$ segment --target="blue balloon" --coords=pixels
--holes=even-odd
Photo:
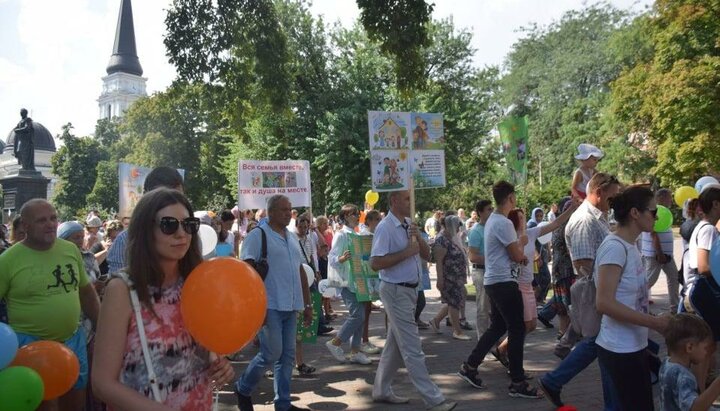
[[[215,253],[217,257],[230,256],[231,256],[232,252],[232,245],[225,243],[218,243],[215,249]]]
[[[13,329],[8,325],[4,323],[0,323],[0,369],[2,369],[9,365],[15,357],[18,347],[18,339]]]
[[[720,237],[718,237],[713,243],[711,247],[709,258],[710,258],[710,267],[713,277],[718,284],[720,284]]]
[[[696,185],[695,183],[695,188],[698,193],[701,193],[704,186],[708,184],[714,183],[718,183],[717,179],[711,176],[704,176],[697,180]]]

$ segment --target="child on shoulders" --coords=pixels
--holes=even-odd
[[[720,378],[716,379],[704,391],[698,388],[697,377],[691,367],[700,363],[707,358],[707,352],[714,349],[713,335],[711,329],[704,320],[693,314],[682,313],[672,316],[665,332],[665,336],[668,353],[668,358],[664,361],[660,371],[661,394],[660,399],[662,411],[696,411],[719,410],[711,405],[720,395]]]
[[[596,167],[599,161],[603,158],[604,154],[602,151],[595,146],[590,144],[580,144],[578,147],[579,154],[574,157],[580,162],[580,166],[575,170],[571,187],[572,195],[575,198],[586,199],[586,187],[593,175],[597,172]]]

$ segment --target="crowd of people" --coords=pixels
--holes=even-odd
[[[601,371],[604,410],[652,410],[658,400],[663,410],[708,410],[720,394],[714,345],[720,335],[720,288],[713,278],[709,263],[720,217],[720,185],[707,187],[685,207],[686,220],[680,228],[684,249],[679,270],[675,263],[673,231],[654,231],[658,205],[672,206],[670,190],[623,184],[613,176],[594,169],[603,153],[593,146],[581,145],[577,159],[581,163],[567,195],[545,210],[539,206],[529,213],[518,207],[515,185],[500,180],[492,188],[492,199],[477,199],[469,218],[463,209],[447,212],[437,210],[420,226],[413,220],[409,191],[388,192],[386,212],[346,203],[336,215],[320,216],[298,212],[284,195],[270,196],[265,210],[196,211],[183,194],[183,179],[173,168],[157,167],[145,179],[145,192],[129,218],[104,220],[94,211],[83,221],[59,222],[54,206],[40,198],[25,203],[8,232],[0,230],[0,318],[14,329],[21,346],[41,339],[62,342],[77,355],[80,365],[79,377],[72,389],[58,399],[42,402],[42,410],[210,410],[214,391],[231,383],[241,411],[253,411],[253,393],[263,377],[272,374],[275,410],[306,410],[290,401],[293,370],[304,376],[318,372],[304,357],[302,344],[297,335],[298,321],[309,325],[313,317],[312,296],[322,279],[338,290],[337,298],[323,298],[318,335],[334,333],[325,343],[327,354],[339,362],[352,362],[375,374],[371,398],[377,403],[402,404],[411,400],[395,393],[391,385],[403,364],[426,409],[440,411],[454,410],[458,402],[444,397],[426,364],[420,330],[439,332],[444,319],[452,331],[450,338],[465,341],[478,337],[473,349],[459,357],[457,376],[474,388],[484,388],[482,365],[489,354],[507,367],[509,397],[547,400],[560,408],[564,386],[597,359]],[[266,319],[255,340],[256,354],[239,376],[235,374],[230,357],[220,356],[197,344],[183,324],[180,303],[185,280],[203,259],[199,232],[203,223],[213,227],[218,237],[215,253],[245,260],[263,272],[267,303]],[[536,378],[524,370],[525,339],[540,321],[547,328],[559,327],[554,354],[561,359],[554,370]],[[368,265],[379,274],[379,302],[360,301],[356,282],[351,280],[351,235],[373,235]],[[667,280],[670,312],[651,312],[650,291],[662,270]],[[386,317],[386,336],[382,349],[369,341],[369,313],[380,308]],[[427,322],[422,319],[434,263],[442,308]],[[474,286],[476,312],[466,319],[468,276]],[[652,341],[650,329],[665,338],[668,356],[659,362],[656,341]],[[340,300],[347,311],[339,328],[330,327]],[[316,275],[311,286],[302,266],[307,264]],[[660,398],[653,398],[653,379],[660,382]]]

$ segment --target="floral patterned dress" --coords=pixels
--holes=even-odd
[[[195,342],[183,324],[180,308],[180,296],[184,280],[180,279],[176,284],[168,288],[159,289],[149,286],[155,314],[143,306],[141,310],[147,340],[163,403],[177,410],[192,411],[210,410],[212,406],[212,390],[209,378],[209,353]],[[138,332],[135,313],[133,311],[128,329],[127,340],[120,378],[120,382],[148,397],[153,398]]]
[[[441,292],[441,301],[454,308],[460,309],[465,299],[465,285],[467,281],[467,258],[464,251],[459,246],[443,235],[438,235],[435,241],[436,246],[442,247],[447,251],[443,261],[444,283],[444,288]]]

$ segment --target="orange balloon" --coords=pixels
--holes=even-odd
[[[76,382],[79,375],[80,365],[77,357],[73,351],[59,342],[42,340],[30,343],[19,349],[11,365],[16,366],[24,366],[32,369],[40,375],[44,385],[44,393],[43,400],[51,400],[59,397],[68,392]]]
[[[182,289],[181,309],[184,325],[199,344],[211,351],[223,355],[232,353],[239,350],[252,339],[263,324],[266,312],[267,298],[263,281],[256,271],[247,263],[230,257],[220,257],[203,262],[194,269],[188,277]]]

